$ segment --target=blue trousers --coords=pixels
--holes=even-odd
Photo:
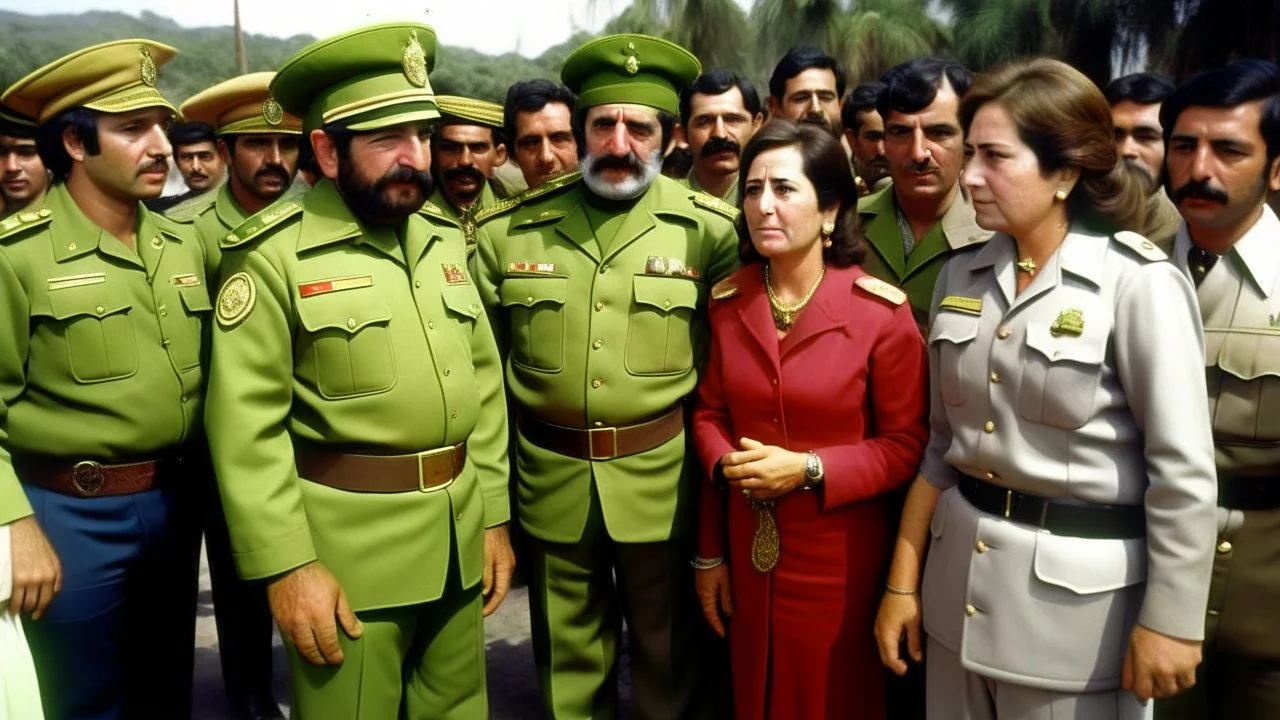
[[[165,486],[126,496],[95,498],[72,497],[25,484],[36,518],[58,554],[63,570],[63,585],[40,621],[26,620],[25,627],[37,671],[47,720],[178,719],[190,717],[194,631],[200,526],[195,509],[196,487],[183,487],[183,478],[174,478]]]

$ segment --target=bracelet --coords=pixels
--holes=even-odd
[[[724,557],[708,558],[703,558],[696,555],[691,561],[691,566],[697,570],[708,570],[724,564]]]
[[[914,596],[919,594],[918,589],[908,589],[900,588],[886,582],[885,590],[891,594],[907,596]]]

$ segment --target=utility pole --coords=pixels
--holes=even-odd
[[[248,73],[247,60],[240,18],[239,7],[239,0],[233,0],[234,16],[235,52],[237,75],[243,75]]]

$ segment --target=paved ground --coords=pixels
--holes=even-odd
[[[527,591],[519,587],[510,593],[500,609],[486,621],[488,672],[491,717],[495,720],[537,720],[543,717],[537,688],[529,630]],[[197,611],[197,643],[195,661],[194,720],[233,720],[223,693],[217,650],[217,643],[207,566],[202,562],[200,593]],[[288,675],[282,647],[276,636],[275,686],[277,698],[287,713]]]

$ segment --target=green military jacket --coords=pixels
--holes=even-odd
[[[138,206],[136,252],[89,220],[61,184],[50,189],[41,208],[24,210],[0,223],[0,525],[32,513],[13,467],[12,456],[26,453],[107,462],[151,459],[199,434],[204,385],[202,338],[212,310],[206,285],[206,256],[191,230]]]
[[[958,192],[951,206],[939,221],[919,241],[908,256],[904,255],[903,243],[897,220],[896,200],[893,185],[889,184],[882,189],[859,199],[859,209],[865,234],[870,248],[861,266],[866,272],[903,289],[907,294],[914,315],[920,328],[927,328],[930,305],[935,283],[943,265],[953,251],[986,241],[992,233],[977,226],[972,206],[962,193]]]
[[[477,283],[506,356],[507,381],[517,409],[552,423],[575,428],[627,425],[650,419],[685,401],[694,389],[708,336],[705,307],[710,284],[731,272],[737,263],[736,209],[660,176],[634,205],[603,253],[583,207],[586,191],[577,173],[550,181],[481,215],[477,235]],[[654,542],[687,531],[696,494],[696,462],[688,462],[684,433],[650,452],[604,461],[581,460],[539,448],[517,433],[518,505],[522,525],[534,536],[553,542],[576,542],[584,530],[594,485],[611,538],[621,542]]]
[[[232,193],[230,179],[212,191],[201,194],[177,204],[165,212],[165,216],[175,221],[193,224],[210,260],[211,265],[210,278],[216,278],[221,259],[221,245],[223,240],[231,231],[246,221],[250,214],[243,209]],[[303,182],[293,182],[283,195],[283,199],[296,200],[308,190]]]
[[[444,217],[455,224],[462,230],[466,243],[468,258],[474,252],[476,232],[476,218],[478,213],[495,205],[498,201],[491,182],[486,181],[484,185],[480,196],[474,204],[463,210],[458,210],[451,204],[438,184],[428,200],[430,204],[440,209]]]
[[[738,176],[735,175],[734,179],[724,194],[718,197],[722,200],[736,207],[738,199]],[[695,174],[692,170],[685,178],[677,180],[682,185],[696,191],[710,193],[700,186],[696,178]]]
[[[239,570],[245,578],[268,578],[318,559],[337,577],[356,611],[434,601],[442,596],[454,547],[465,588],[481,581],[484,529],[506,523],[509,517],[506,409],[500,358],[475,285],[465,270],[464,240],[455,225],[436,215],[414,213],[400,230],[366,225],[352,214],[331,181],[322,180],[298,202],[280,200],[239,227],[223,242],[223,289],[218,298],[207,422],[211,449]],[[381,494],[346,492],[299,478],[293,448],[315,444],[362,454],[410,454],[467,441],[467,463],[454,483],[431,491]]]

